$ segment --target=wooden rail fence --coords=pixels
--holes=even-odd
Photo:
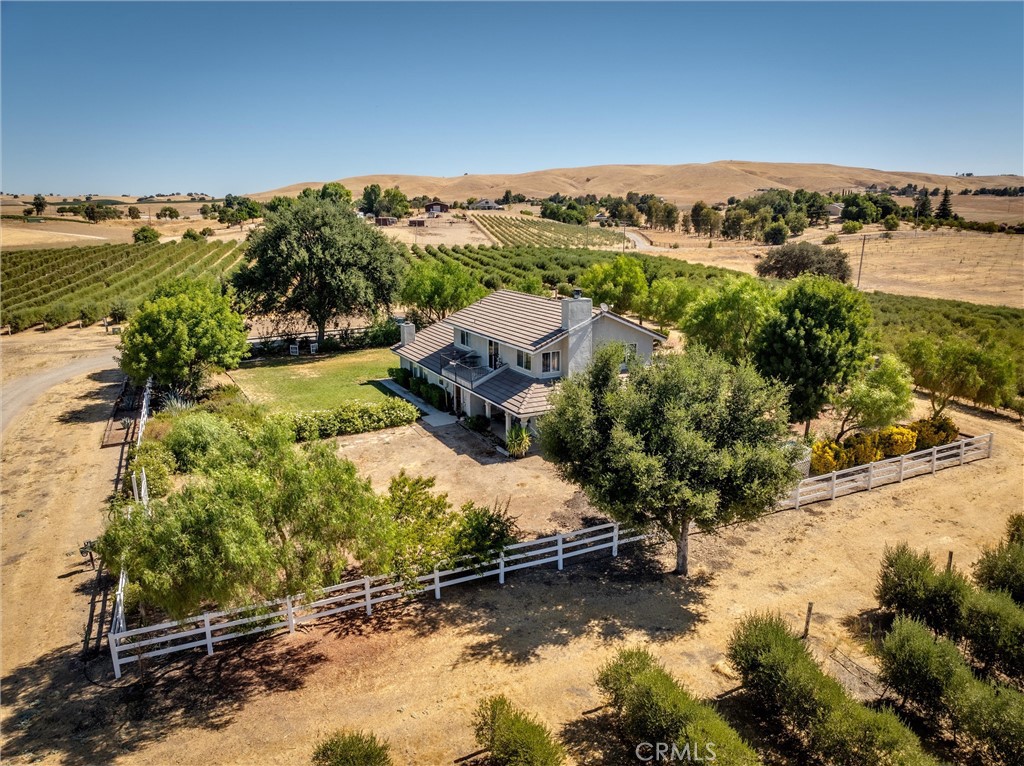
[[[613,522],[588,528],[510,545],[489,561],[462,564],[421,576],[411,583],[388,576],[364,577],[335,585],[313,594],[298,594],[255,605],[210,612],[180,620],[128,630],[124,613],[125,572],[121,573],[116,594],[114,613],[108,639],[115,677],[120,678],[124,667],[140,660],[200,648],[213,655],[215,645],[232,639],[284,628],[293,633],[297,626],[357,609],[371,614],[375,605],[406,597],[433,593],[438,600],[444,588],[495,576],[502,585],[508,572],[554,563],[562,571],[565,561],[580,555],[606,550],[616,557],[620,545],[642,540],[647,536]],[[802,480],[790,496],[780,501],[778,510],[797,509],[801,506],[883,486],[992,456],[993,434],[986,434],[898,457]],[[144,475],[136,498],[148,506]]]

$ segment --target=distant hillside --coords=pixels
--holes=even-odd
[[[610,165],[546,170],[517,174],[483,174],[443,177],[404,175],[375,175],[336,179],[357,194],[367,185],[377,183],[384,187],[399,185],[408,196],[427,195],[450,201],[501,196],[506,189],[532,197],[545,197],[554,193],[570,194],[623,195],[630,191],[655,193],[674,203],[689,205],[700,199],[710,203],[723,202],[730,196],[744,197],[764,188],[780,188],[825,191],[867,187],[874,184],[884,187],[912,184],[945,187],[957,192],[964,188],[1019,186],[1024,184],[1024,177],[1014,175],[963,177],[904,171],[889,171],[822,164],[774,163],[734,161],[721,161],[705,164],[661,165]],[[263,201],[277,195],[296,196],[304,187],[321,185],[323,181],[298,184],[249,195]]]

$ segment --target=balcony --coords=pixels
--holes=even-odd
[[[471,389],[505,365],[499,360],[494,368],[484,364],[478,353],[458,350],[440,353],[441,365],[441,376],[465,388]]]

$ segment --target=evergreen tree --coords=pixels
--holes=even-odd
[[[946,187],[943,192],[941,201],[936,212],[935,217],[940,220],[950,220],[954,218],[954,215],[951,204],[951,193],[948,187]]]

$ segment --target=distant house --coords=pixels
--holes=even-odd
[[[376,216],[375,222],[377,226],[391,226],[397,224],[398,219],[396,217],[388,216]]]
[[[573,298],[555,299],[501,289],[438,322],[419,331],[410,323],[401,324],[401,342],[391,348],[411,374],[447,389],[458,413],[481,415],[504,424],[506,431],[515,422],[531,428],[538,417],[551,409],[548,398],[559,379],[586,368],[596,347],[611,341],[622,342],[643,360],[650,360],[655,346],[666,338],[602,307],[595,310],[592,300],[577,292]]]
[[[489,199],[481,199],[471,205],[469,209],[476,210],[504,210],[503,206]]]
[[[408,221],[408,225],[411,227],[425,227],[426,220],[421,218],[413,218]]]
[[[600,222],[609,220],[610,216],[607,214],[602,212],[595,215],[592,220],[596,222]]]
[[[449,205],[445,203],[437,201],[434,201],[426,204],[425,209],[427,213],[442,213],[449,212]]]
[[[826,209],[830,217],[840,217],[845,206],[843,203],[833,203],[828,205]]]

